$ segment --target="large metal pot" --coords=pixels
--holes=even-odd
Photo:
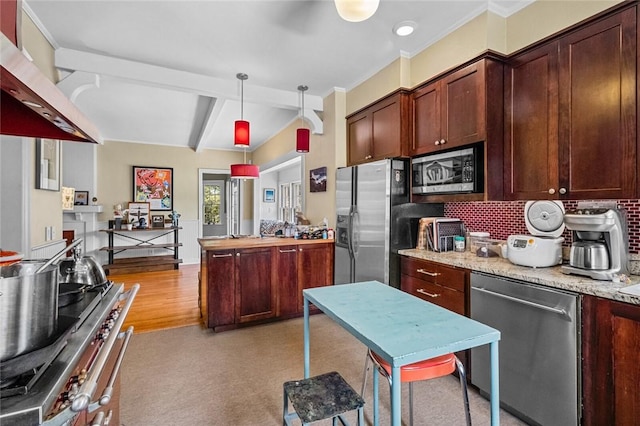
[[[45,346],[57,330],[58,316],[58,265],[49,265],[40,272],[36,271],[44,265],[45,261],[23,261],[12,265],[0,267],[0,333],[0,361],[4,361],[39,348]]]

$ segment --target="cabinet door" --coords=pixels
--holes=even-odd
[[[583,331],[582,336],[583,376],[583,422],[584,426],[597,425],[636,425],[640,408],[640,370],[637,363],[637,357],[640,350],[640,306],[584,295],[582,305],[582,315]]]
[[[372,125],[371,121],[372,117],[367,111],[363,112],[351,117],[347,120],[348,150],[348,164],[350,165],[359,164],[368,161],[371,157]]]
[[[560,175],[561,185],[571,199],[608,198],[631,198],[636,196],[636,161],[637,151],[636,128],[636,8],[631,8],[611,17],[595,23],[560,40],[560,139],[563,143],[560,153]]]
[[[447,149],[485,140],[486,136],[486,102],[485,79],[485,61],[481,60],[443,78],[441,82],[442,86],[441,101],[441,148]]]
[[[413,106],[413,111],[414,129],[410,154],[413,156],[427,153],[435,151],[439,149],[441,117],[440,114],[440,84],[437,82],[421,88],[415,91],[412,98]]]
[[[276,295],[272,278],[272,263],[271,247],[263,248],[240,249],[236,251],[236,318],[238,323],[241,323],[275,317]]]
[[[505,73],[505,126],[507,130],[505,136],[505,160],[504,175],[506,199],[545,199],[551,197],[549,190],[558,191],[558,43],[551,43],[517,57],[513,60]]]
[[[304,289],[325,286],[333,284],[333,257],[334,255],[333,244],[298,245],[298,281],[300,286],[298,305],[301,308],[303,304],[302,290]]]
[[[402,113],[404,112],[403,103],[405,94],[398,94],[375,105],[371,110],[372,122],[372,130],[371,161],[401,156],[402,152],[403,135],[402,130],[403,120]],[[403,119],[408,120],[408,117]]]
[[[294,315],[300,313],[299,302],[301,289],[299,289],[297,272],[298,254],[297,246],[294,245],[290,246],[281,246],[277,247],[277,266],[276,270],[278,287],[279,316],[285,317]]]
[[[210,328],[226,325],[231,325],[235,323],[235,250],[222,250],[220,251],[207,251],[207,276],[208,280],[207,299],[207,326]]]

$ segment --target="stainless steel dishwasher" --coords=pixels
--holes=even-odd
[[[471,318],[500,330],[499,354],[500,394],[501,406],[530,424],[567,426],[580,424],[580,296],[573,293],[487,274],[472,272],[471,277]],[[489,351],[487,347],[471,349],[471,383],[478,387],[483,395],[488,395],[490,388]]]

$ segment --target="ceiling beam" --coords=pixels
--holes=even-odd
[[[119,78],[136,81],[143,84],[168,88],[211,97],[229,99],[240,100],[240,94],[238,88],[238,81],[235,77],[227,79],[216,78],[200,74],[161,67],[148,64],[65,48],[55,50],[55,64],[57,68],[73,71],[82,71],[99,75],[107,75]],[[274,107],[294,110],[299,109],[299,91],[288,91],[252,85],[245,82],[244,101]],[[305,95],[305,106],[316,111],[323,111],[323,100],[321,96]]]
[[[205,147],[207,138],[219,116],[225,102],[224,99],[217,98],[219,99],[211,99],[205,116],[204,121],[199,133],[193,142],[193,145],[195,152],[201,152]]]

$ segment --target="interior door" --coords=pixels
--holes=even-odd
[[[227,212],[228,210],[226,201],[225,180],[207,180],[203,182],[203,228],[202,236],[210,236],[227,235]]]

